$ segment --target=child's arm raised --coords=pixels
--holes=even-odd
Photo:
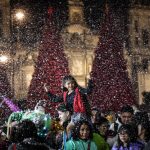
[[[93,82],[90,77],[86,79],[88,79],[88,81],[87,88],[84,88],[80,86],[79,87],[80,92],[84,94],[90,94],[91,93],[94,86]]]
[[[48,86],[45,82],[44,87],[44,89],[48,96],[51,102],[58,103],[59,102],[63,102],[63,97],[58,96],[51,93],[50,90],[50,86]]]

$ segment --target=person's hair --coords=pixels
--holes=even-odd
[[[17,144],[16,145],[16,149],[19,150],[49,150],[48,144],[47,146],[45,143],[40,143],[31,139],[32,138],[28,138],[24,140],[24,141]]]
[[[75,89],[78,85],[76,79],[72,76],[70,75],[68,75],[64,77],[62,81],[62,87],[63,91],[67,91],[66,87],[65,89],[65,84],[67,81],[71,81],[74,82],[75,86]]]
[[[27,119],[25,120],[24,120],[16,125],[13,129],[12,133],[11,134],[11,141],[16,142],[20,142],[24,140],[26,138],[37,138],[37,129],[34,123],[31,121]]]
[[[124,124],[123,126],[122,124],[118,131],[118,135],[119,134],[123,131],[128,135],[129,139],[128,144],[127,142],[128,145],[127,146],[129,147],[129,144],[132,140],[132,133],[133,129],[132,131],[133,127],[129,124]],[[121,146],[123,146],[123,142],[119,139],[121,138],[119,136],[117,140],[117,145],[115,145],[119,148]]]
[[[132,114],[134,113],[134,111],[132,107],[128,105],[124,105],[121,109],[121,113],[128,112]]]
[[[143,123],[143,122],[147,122],[149,119],[148,113],[146,112],[137,112],[136,114],[135,112],[134,118],[136,122],[137,125]]]
[[[125,124],[121,125],[121,126],[118,131],[118,133],[122,133],[120,132],[125,131],[125,134],[126,132],[129,136],[130,138],[132,134],[132,125],[128,124]]]
[[[101,118],[101,113],[102,112],[98,111],[98,109],[94,107],[92,108],[90,114],[91,112],[91,118],[92,116],[92,111],[96,111],[95,118],[96,116],[96,122],[99,118],[100,116]]]
[[[145,130],[145,135],[144,139],[147,143],[150,139],[150,122],[149,121],[145,121],[144,123],[144,120],[141,124],[141,125]]]
[[[91,124],[86,120],[83,119],[81,120],[76,123],[72,133],[72,137],[74,141],[75,140],[79,139],[80,131],[81,126],[84,124],[86,124],[89,128],[89,132],[90,130],[89,135],[89,139],[92,139],[93,137],[93,133]]]
[[[91,111],[95,111],[100,112],[100,109],[96,108],[98,107],[93,107],[92,106]]]
[[[143,129],[144,127],[145,130],[145,134],[144,139],[147,143],[150,139],[150,124],[148,114],[147,112],[138,112],[133,116],[135,117],[136,125],[136,126],[141,125]]]
[[[101,126],[102,124],[107,123],[108,125],[109,121],[104,117],[100,116],[99,118],[97,118],[96,126],[97,125]]]

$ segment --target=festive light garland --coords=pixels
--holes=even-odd
[[[0,106],[4,103],[9,107],[11,111],[15,112],[20,111],[19,107],[15,105],[12,101],[11,99],[10,101],[10,99],[3,96],[1,96],[3,100],[2,101]]]

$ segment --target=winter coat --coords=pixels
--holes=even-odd
[[[131,143],[130,142],[128,147],[118,146],[117,142],[115,143],[111,150],[143,150],[144,148],[144,144],[140,142],[136,141],[138,142]]]
[[[96,145],[98,150],[109,150],[109,146],[108,143],[106,143],[103,137],[102,137],[98,134],[97,133],[93,133],[93,136],[92,140]]]
[[[91,93],[93,87],[91,79],[88,84],[88,87],[87,88],[83,88],[79,86],[75,88],[74,92],[71,94],[73,94],[68,101],[68,97],[70,96],[66,95],[69,93],[65,91],[63,93],[63,97],[60,97],[53,94],[49,91],[48,93],[48,97],[49,97],[51,102],[57,102],[55,103],[62,102],[66,103],[67,106],[69,102],[71,102],[73,106],[72,105],[73,110],[70,110],[76,113],[86,113],[88,117],[89,115],[90,110],[90,106],[89,104],[86,95],[87,97],[87,94]]]
[[[83,99],[80,92],[79,93],[79,89],[78,86],[75,90],[75,95],[73,101],[73,108],[74,112],[79,113],[85,113],[86,111],[85,104],[84,106]],[[66,98],[67,100],[67,92],[64,92],[63,95],[64,102],[66,103],[67,102]]]
[[[87,140],[87,141],[79,139],[77,140],[69,140],[66,144],[66,150],[97,150],[97,146],[96,145],[93,141]]]

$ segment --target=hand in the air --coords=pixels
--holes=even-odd
[[[48,86],[45,82],[44,86],[44,90],[47,92],[50,90],[50,86]]]

